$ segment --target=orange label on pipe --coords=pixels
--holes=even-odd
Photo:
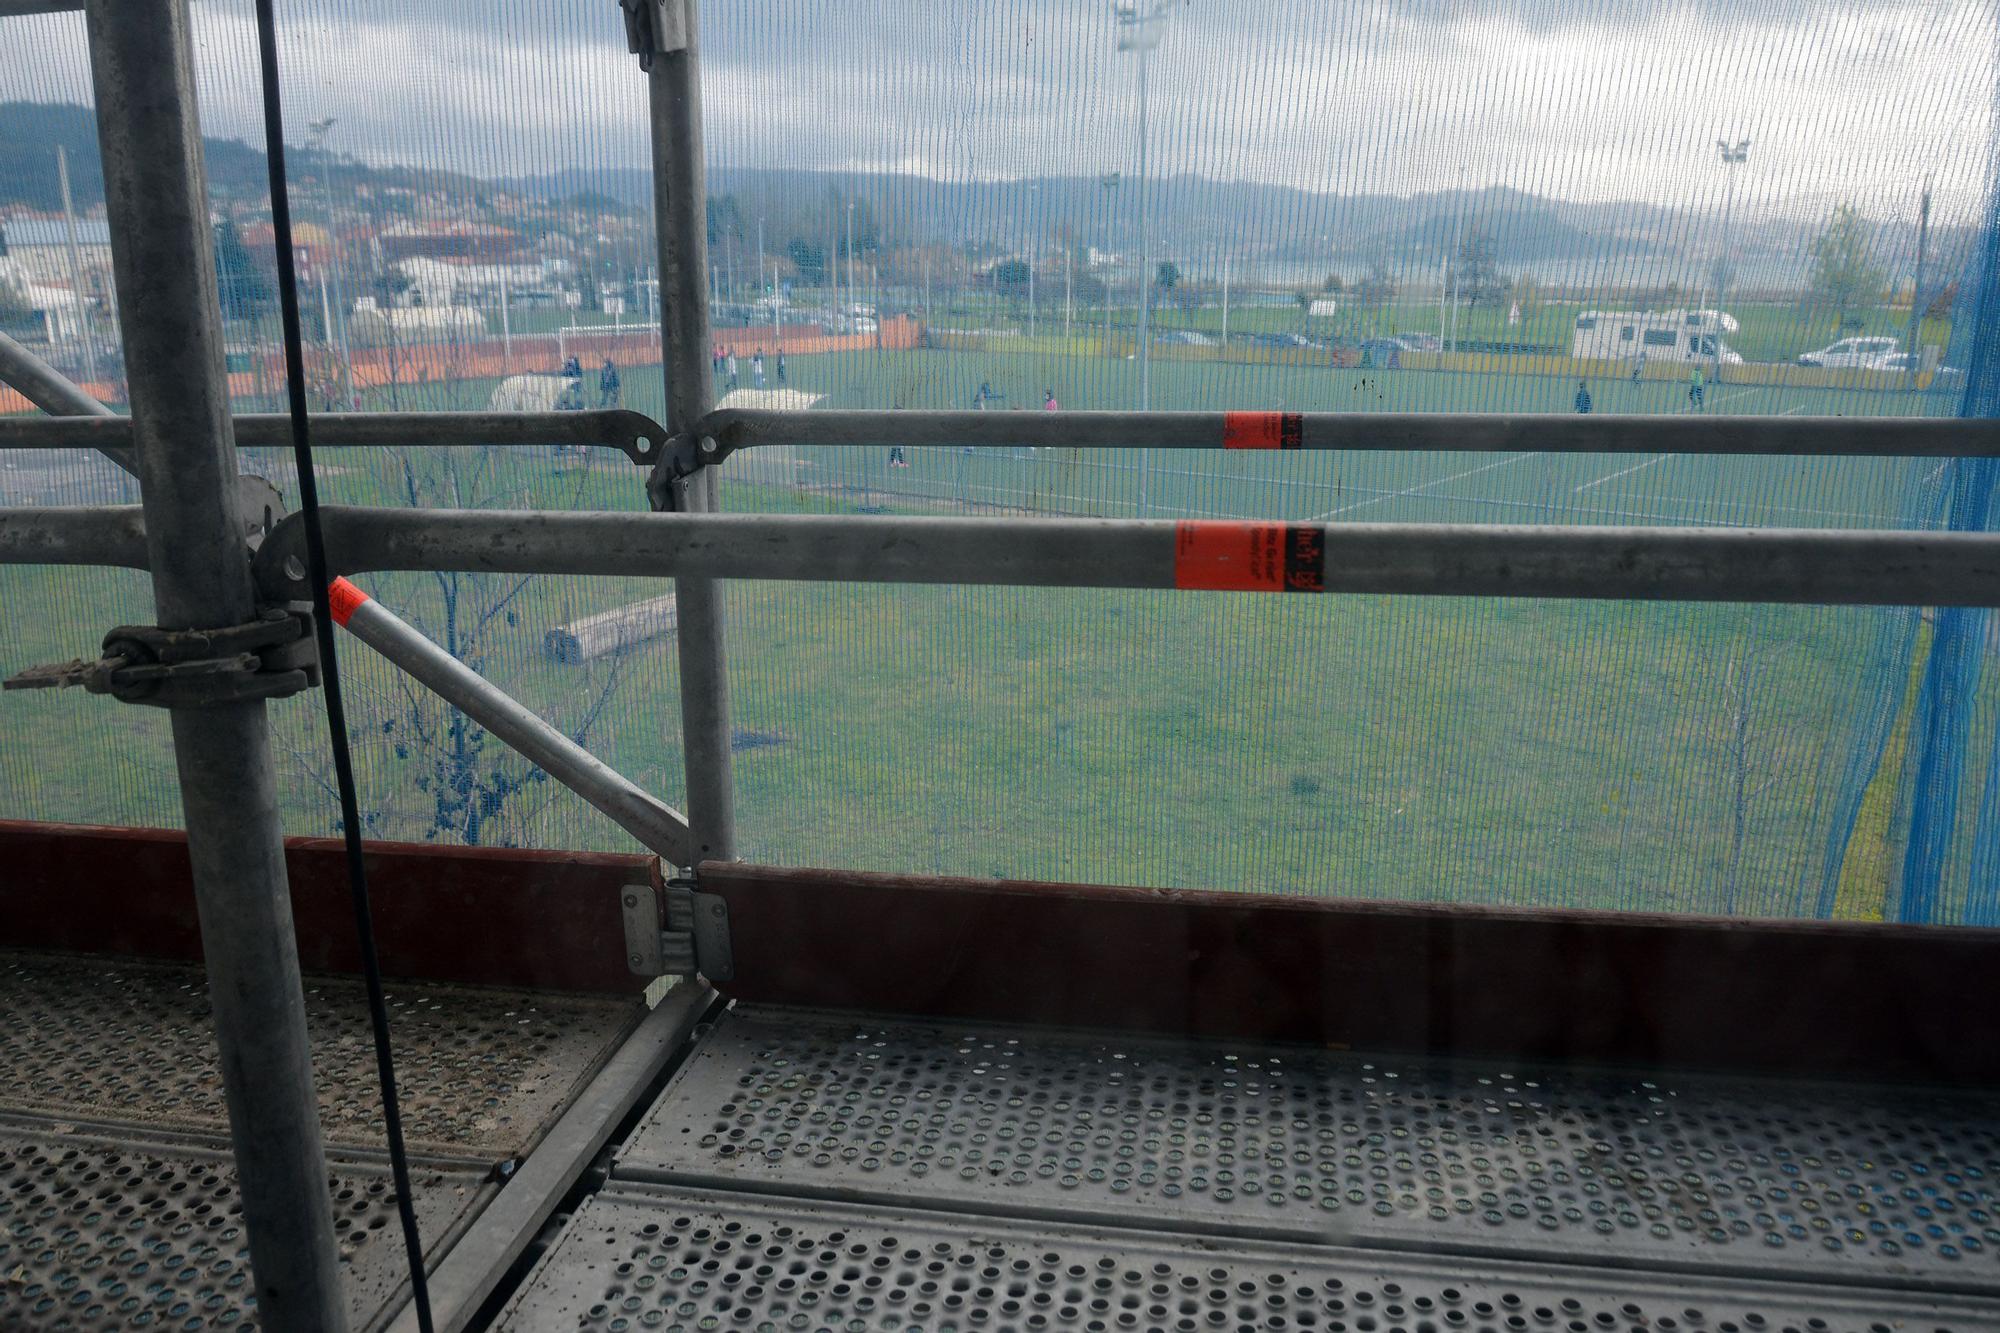
[[[1320,592],[1324,590],[1324,530],[1316,525],[1219,521],[1183,521],[1176,524],[1174,587],[1192,590]]]
[[[1302,447],[1303,418],[1301,414],[1273,412],[1234,412],[1224,414],[1224,449],[1265,450],[1279,449],[1296,450]]]
[[[346,626],[354,612],[368,599],[368,595],[344,577],[338,577],[329,585],[329,604],[331,616],[337,625]]]

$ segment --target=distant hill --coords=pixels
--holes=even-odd
[[[1635,259],[1680,260],[1713,252],[1720,219],[1706,212],[1628,201],[1573,203],[1502,187],[1403,196],[1312,192],[1284,186],[1180,175],[1152,181],[1149,205],[1155,253],[1198,260],[1222,250],[1300,264],[1429,266],[1445,255],[1461,226],[1479,225],[1493,233],[1501,265],[1626,263]],[[1021,248],[1036,234],[1048,245],[1067,232],[1079,243],[1121,253],[1136,244],[1136,183],[1129,177],[1054,177],[1000,181],[946,181],[904,174],[731,169],[709,173],[711,196],[734,194],[745,218],[770,217],[774,231],[801,223],[835,230],[842,224],[830,196],[861,198],[899,238]],[[558,200],[585,191],[606,194],[639,209],[651,206],[650,176],[643,168],[558,171],[504,182],[516,192]],[[1768,264],[1797,271],[1814,226],[1798,221],[1737,219],[1737,249],[1762,256]],[[1877,233],[1877,244],[1891,253],[1907,243],[1903,228],[1886,223]]]
[[[0,204],[23,204],[42,211],[59,211],[61,200],[56,147],[66,148],[74,207],[84,211],[103,201],[103,178],[93,110],[76,104],[0,103]],[[204,145],[212,192],[225,195],[265,191],[266,169],[264,153],[239,141],[205,138]]]
[[[73,203],[78,210],[88,210],[103,200],[103,178],[93,109],[76,104],[0,103],[0,205],[21,204],[50,213],[61,208],[56,148],[66,148]],[[359,184],[437,193],[473,200],[494,192],[495,184],[470,175],[422,167],[369,165],[332,155],[336,193],[344,193]],[[236,139],[203,139],[211,193],[218,198],[262,198],[268,191],[268,169],[264,151]],[[303,145],[288,145],[286,157],[292,177],[318,176],[325,155]]]
[[[1433,269],[1465,226],[1490,230],[1501,270],[1585,275],[1689,274],[1703,271],[1720,242],[1720,219],[1710,212],[1629,201],[1575,203],[1503,187],[1402,196],[1362,192],[1345,194],[1182,174],[1151,181],[1149,205],[1153,254],[1209,270],[1222,253],[1264,267],[1267,281],[1310,281],[1323,272],[1357,273],[1377,263],[1405,271]],[[772,236],[836,236],[849,197],[897,240],[960,245],[991,254],[1072,244],[1130,255],[1138,242],[1136,180],[1119,175],[964,181],[904,174],[718,168],[709,174],[711,197],[733,196],[747,235],[762,216]],[[483,212],[502,191],[562,206],[571,214],[651,210],[651,176],[645,167],[574,168],[495,181],[432,167],[378,166],[290,145],[288,155],[295,180],[319,179],[330,165],[336,196],[366,187],[443,194]],[[84,106],[0,102],[0,205],[21,204],[46,212],[60,208],[55,147],[67,149],[74,201],[84,211],[101,203],[103,187],[93,111]],[[1821,223],[1794,211],[1789,216],[1738,217],[1731,242],[1745,282],[1799,282],[1810,267],[1809,246]],[[218,198],[259,200],[266,191],[265,154],[240,140],[205,139],[211,187]],[[1907,219],[1874,223],[1873,248],[1893,276],[1906,273],[1915,234]],[[1967,248],[1962,227],[1933,229],[1933,255],[1943,261]]]

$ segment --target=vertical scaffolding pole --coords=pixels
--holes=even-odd
[[[663,0],[666,11],[678,11],[679,23],[662,22],[660,31],[674,35],[653,58],[649,75],[656,228],[660,261],[662,341],[669,433],[686,438],[713,406],[706,249],[705,174],[699,76],[698,8],[694,0]],[[676,580],[677,624],[687,795],[693,861],[736,857],[724,612],[717,582],[702,577]],[[675,483],[686,511],[711,513],[720,507],[715,469],[706,467]],[[656,507],[666,498],[654,487]]]
[[[112,249],[157,615],[165,628],[222,627],[252,620],[256,609],[235,494],[236,471],[186,0],[88,0],[86,11]],[[172,727],[204,952],[261,1326],[312,1332],[344,1329],[345,1315],[263,702],[174,709]]]

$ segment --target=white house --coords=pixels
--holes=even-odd
[[[71,275],[68,224],[62,218],[15,218],[0,223],[0,252],[33,282],[69,282]],[[112,263],[107,221],[103,219],[77,218],[74,223],[78,259],[87,291],[101,278],[108,279]]]
[[[83,313],[65,274],[60,280],[40,280],[27,266],[12,256],[0,257],[0,284],[17,293],[40,318],[47,338],[56,343],[76,341],[81,337]]]
[[[503,290],[518,292],[545,286],[550,279],[546,267],[538,262],[508,263],[464,261],[419,256],[399,261],[396,267],[410,282],[409,299],[411,303],[431,307],[467,304],[488,298],[496,301]]]

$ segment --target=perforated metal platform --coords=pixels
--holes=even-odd
[[[0,1328],[11,1330],[240,1329],[256,1327],[254,1294],[230,1157],[222,1147],[79,1134],[0,1119]],[[367,1328],[408,1279],[387,1166],[346,1156],[331,1161],[329,1173],[350,1318],[355,1328]],[[430,1162],[415,1166],[413,1197],[429,1253],[436,1255],[492,1191],[481,1168]]]
[[[256,1327],[245,1237],[238,1216],[228,1125],[201,967],[90,956],[0,951],[0,1202],[0,1330]],[[604,1062],[641,1012],[632,1001],[400,983],[390,986],[393,1034],[420,1229],[434,1261],[496,1192],[488,1181],[496,1162],[526,1153]],[[359,980],[309,978],[308,1014],[352,1327],[375,1328],[402,1300],[407,1278],[390,1177],[381,1153],[380,1107],[365,1000]]]
[[[887,1021],[774,1010],[730,1012],[671,1084],[616,1160],[619,1178],[1179,1231],[1341,1245],[2000,1294],[2000,1217],[1995,1217],[2000,1118],[1984,1098],[1831,1085],[1391,1061],[1298,1049],[1267,1050]]]
[[[586,1202],[504,1312],[497,1327],[515,1333],[568,1329],[678,1333],[709,1329],[882,1331],[1162,1330],[1171,1333],[1271,1333],[1279,1329],[1399,1333],[1876,1333],[1992,1329],[2000,1307],[1961,1299],[1859,1292],[1814,1286],[1421,1257],[1243,1240],[1224,1240],[792,1200],[769,1200],[690,1189],[620,1185]]]
[[[0,1111],[27,1112],[67,1119],[137,1123],[165,1130],[228,1134],[204,974],[198,966],[74,955],[0,952],[0,1011],[10,1019],[0,1030]],[[394,982],[388,988],[403,1124],[412,1150],[496,1159],[522,1152],[542,1125],[590,1075],[636,1016],[630,1001]],[[364,991],[360,979],[313,977],[305,988],[316,1078],[328,1142],[373,1148],[383,1143],[373,1048]]]

